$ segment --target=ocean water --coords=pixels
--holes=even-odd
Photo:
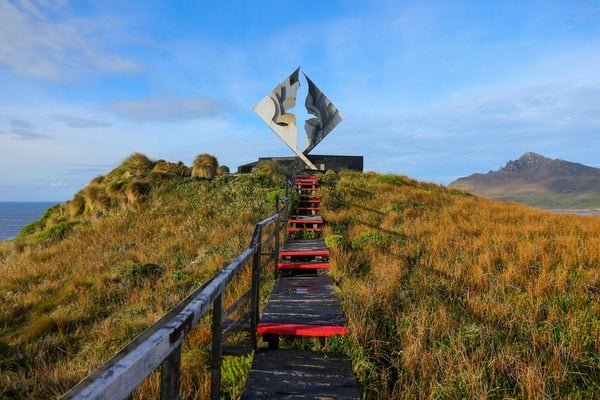
[[[28,224],[39,219],[48,208],[58,203],[59,202],[0,202],[0,241],[10,240],[16,237],[22,228]]]

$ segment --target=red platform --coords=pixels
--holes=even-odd
[[[302,250],[292,251],[282,250],[278,253],[281,257],[292,256],[329,256],[331,251],[327,250]]]
[[[346,335],[348,331],[347,327],[343,326],[309,325],[311,324],[280,323],[259,323],[257,327],[257,332],[263,334],[275,334],[300,336],[327,337],[337,335]]]
[[[312,263],[308,262],[282,262],[277,265],[279,269],[330,269],[330,263],[326,262],[316,263],[317,262]]]

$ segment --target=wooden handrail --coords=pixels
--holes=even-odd
[[[223,294],[227,286],[249,261],[253,261],[252,269],[253,273],[251,292],[251,339],[253,347],[256,348],[256,326],[259,317],[258,312],[261,264],[262,232],[267,226],[276,223],[276,237],[285,227],[282,221],[286,207],[256,224],[250,245],[239,256],[202,286],[193,292],[170,311],[97,369],[63,395],[61,399],[124,399],[153,371],[162,365],[161,374],[161,398],[177,399],[182,343],[184,339],[213,305],[213,341],[212,350],[213,358],[212,369],[213,373],[211,394],[213,398],[218,398],[220,391],[220,381],[222,334],[221,322]],[[277,248],[280,241],[276,240]]]
[[[220,393],[220,376],[223,333],[222,328],[223,304],[223,294],[226,287],[248,262],[252,261],[252,285],[250,289],[250,331],[252,346],[256,349],[257,344],[256,329],[259,319],[259,310],[260,276],[262,268],[261,259],[263,246],[262,233],[267,226],[275,223],[275,230],[268,240],[272,241],[275,236],[274,256],[276,264],[279,247],[279,233],[285,231],[285,222],[289,209],[289,196],[277,199],[276,213],[256,224],[249,247],[201,287],[195,290],[158,321],[147,329],[115,355],[63,395],[60,399],[124,399],[152,372],[161,366],[161,399],[176,399],[178,395],[182,342],[189,333],[213,306],[213,322],[212,326],[213,340],[211,348],[212,362],[211,397],[218,400]],[[287,195],[295,176],[294,170],[286,186]],[[280,207],[280,201],[284,201],[284,206]]]

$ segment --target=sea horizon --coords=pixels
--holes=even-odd
[[[64,203],[61,201],[37,201],[0,201],[0,241],[6,241],[14,239],[18,235],[22,228],[30,223],[38,220],[46,210],[56,204]]]

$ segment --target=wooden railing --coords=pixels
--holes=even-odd
[[[220,399],[221,365],[223,341],[249,322],[250,345],[255,350],[257,346],[256,327],[259,321],[259,297],[262,271],[272,262],[276,266],[279,249],[280,234],[285,231],[286,222],[290,207],[289,196],[277,198],[276,213],[256,224],[250,245],[239,256],[202,286],[194,291],[174,308],[130,343],[118,353],[63,395],[62,399],[122,399],[128,396],[147,376],[160,367],[160,399],[176,399],[178,395],[182,345],[183,340],[212,307],[211,378],[211,399]],[[226,286],[251,262],[252,276],[250,289],[223,312],[223,297]],[[229,320],[230,316],[236,314],[250,300],[250,309],[234,321]],[[295,168],[292,168],[291,178],[286,189],[286,196],[295,180]],[[267,227],[271,232],[266,236]]]

